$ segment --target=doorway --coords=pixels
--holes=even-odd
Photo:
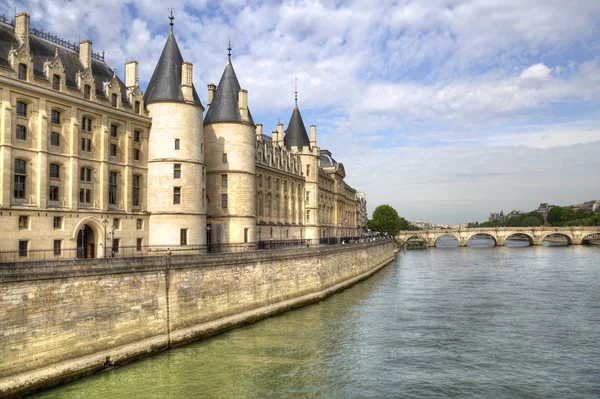
[[[86,224],[79,231],[77,238],[77,258],[96,258],[96,251],[95,238],[93,230]]]

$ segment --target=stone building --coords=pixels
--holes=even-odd
[[[123,82],[105,62],[103,55],[93,52],[91,42],[86,40],[76,45],[30,28],[29,14],[19,13],[14,21],[0,20],[0,157],[2,188],[0,192],[1,250],[20,259],[63,257],[95,257],[163,251],[168,248],[205,251],[208,244],[246,243],[251,246],[258,241],[318,239],[360,235],[366,227],[366,199],[346,183],[344,166],[333,159],[330,152],[317,147],[316,126],[311,126],[309,138],[296,101],[287,129],[279,123],[270,137],[263,133],[263,125],[255,124],[250,110],[247,91],[241,88],[231,61],[231,51],[219,84],[209,84],[206,109],[202,103],[193,84],[193,65],[185,61],[178,47],[171,20],[170,33],[145,92],[138,85],[138,61],[128,61]]]

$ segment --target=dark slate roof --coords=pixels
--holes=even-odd
[[[330,167],[337,167],[338,163],[333,159],[331,155],[332,155],[330,151],[326,150],[321,150],[320,153],[320,166],[321,168]]]
[[[204,124],[223,122],[241,122],[243,121],[239,111],[238,96],[241,88],[233,67],[230,60],[224,71],[204,120]],[[254,124],[250,109],[248,109],[249,123]]]
[[[84,70],[79,58],[79,54],[75,51],[56,44],[30,33],[29,47],[33,57],[34,76],[38,78],[46,79],[44,71],[44,62],[54,59],[56,49],[58,49],[58,55],[65,69],[66,81],[66,85],[71,88],[77,89],[77,85],[76,74]],[[11,48],[17,49],[19,45],[14,32],[14,28],[7,24],[0,22],[0,64],[10,67],[9,56],[9,52]],[[96,95],[102,98],[106,98],[104,91],[104,83],[108,83],[112,81],[114,72],[105,62],[92,58],[92,73],[95,79],[96,85]],[[129,104],[126,87],[122,81],[117,77],[121,87],[121,96],[123,104]]]
[[[310,147],[310,143],[309,138],[302,119],[302,118],[296,102],[296,105],[292,114],[290,121],[286,130],[285,129],[284,143],[287,149],[289,150],[294,146],[298,148],[298,150],[302,150],[304,146]]]
[[[183,93],[181,89],[182,77],[182,65],[184,61],[178,46],[172,30],[171,30],[153,74],[149,82],[143,98],[146,104],[157,101],[184,101]],[[201,102],[193,84],[192,86],[194,103],[201,105]]]

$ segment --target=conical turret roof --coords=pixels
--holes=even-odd
[[[184,101],[184,97],[181,89],[182,77],[182,65],[184,61],[171,28],[170,33],[156,67],[147,87],[144,97],[145,104],[158,101]],[[192,85],[194,102],[199,105],[202,105],[194,86]]]
[[[226,66],[204,120],[204,124],[223,122],[244,122],[239,111],[238,95],[241,88],[230,59]],[[248,109],[248,116],[250,124],[254,124],[250,109]]]
[[[298,150],[302,150],[305,145],[310,149],[310,143],[308,135],[301,115],[296,100],[296,104],[294,109],[284,137],[284,144],[289,151],[294,146],[298,148]]]

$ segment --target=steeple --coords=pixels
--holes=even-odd
[[[228,62],[212,99],[211,105],[209,107],[204,120],[204,125],[219,122],[244,122],[239,110],[239,103],[238,98],[241,87],[231,62],[231,43],[229,40],[228,49]],[[248,108],[248,121],[254,125],[253,118]]]
[[[170,9],[170,31],[169,35],[153,74],[149,82],[144,95],[144,100],[146,104],[157,101],[184,101],[184,96],[181,89],[182,79],[182,65],[184,61],[178,46],[173,32],[174,18],[172,9]],[[196,104],[201,105],[201,102],[193,85],[193,99]]]
[[[287,149],[290,150],[293,146],[297,147],[299,151],[302,151],[304,145],[310,149],[310,141],[301,115],[298,106],[298,100],[297,79],[295,76],[295,106],[287,128],[285,132],[284,143]]]

